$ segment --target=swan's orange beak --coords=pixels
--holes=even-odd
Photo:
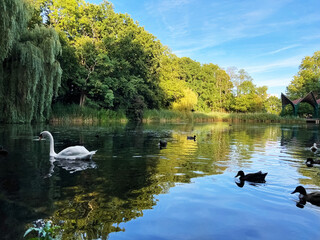
[[[39,140],[41,140],[43,137],[41,133],[39,136]]]

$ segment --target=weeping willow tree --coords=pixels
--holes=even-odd
[[[25,26],[21,34],[15,34],[16,38],[12,42],[12,47],[2,61],[0,67],[0,112],[1,110],[0,121],[3,122],[26,123],[44,121],[49,118],[51,106],[52,98],[57,95],[58,88],[60,85],[62,72],[59,63],[56,59],[61,52],[61,47],[58,35],[54,29],[35,26],[33,29],[27,28],[27,14],[23,20],[19,23]],[[14,18],[16,12],[8,10],[13,6],[9,1],[24,4],[21,0],[4,0],[5,10],[10,12],[5,16]],[[11,25],[4,24],[5,27],[11,27]],[[12,29],[6,32],[14,31]],[[6,49],[8,45],[3,47]]]
[[[7,56],[10,51],[15,40],[19,35],[23,27],[25,27],[27,19],[25,10],[24,9],[25,6],[22,0],[0,0],[0,31],[1,35],[0,42],[0,62],[4,60]]]

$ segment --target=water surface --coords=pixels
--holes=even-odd
[[[315,142],[319,143],[319,127],[315,125],[290,125],[238,124],[216,123],[194,125],[176,124],[88,126],[56,126],[4,125],[0,126],[0,144],[10,152],[6,157],[0,157],[0,239],[22,239],[23,234],[30,224],[37,219],[50,219],[55,224],[60,224],[63,231],[63,239],[246,239],[320,239],[320,207],[308,204],[297,207],[298,194],[290,194],[297,185],[304,185],[308,192],[320,189],[320,167],[306,167],[305,162],[307,157],[319,158],[319,152],[313,153],[308,149]],[[71,145],[83,145],[90,150],[98,150],[91,162],[49,161],[49,141],[37,141],[37,137],[42,130],[49,130],[55,138],[55,147],[57,152]],[[258,171],[268,172],[266,183],[256,184],[246,183],[239,188],[234,177],[239,169],[246,173]],[[158,143],[160,139],[168,141],[167,147],[160,150]],[[197,135],[196,141],[187,140],[187,136]]]

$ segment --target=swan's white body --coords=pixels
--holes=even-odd
[[[46,131],[42,131],[44,132],[41,132],[39,138],[49,138],[50,142],[50,157],[54,157],[56,159],[60,159],[79,160],[88,160],[92,158],[92,156],[97,152],[95,151],[91,151],[89,152],[85,147],[81,146],[74,146],[66,148],[60,152],[59,153],[55,153],[54,148],[54,141],[53,137],[50,132]]]

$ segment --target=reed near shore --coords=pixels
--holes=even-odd
[[[278,115],[266,113],[236,113],[214,112],[207,113],[201,112],[192,112],[168,110],[160,109],[162,110],[145,110],[143,116],[143,122],[147,123],[154,122],[176,122],[180,123],[201,122],[250,122],[273,123],[305,123],[305,119],[289,116],[282,117]],[[129,121],[124,110],[116,111],[101,109],[99,110],[87,107],[81,107],[75,104],[71,105],[65,105],[57,104],[53,106],[52,113],[50,120],[51,123],[65,123],[86,124],[116,122],[120,122],[124,123]]]

